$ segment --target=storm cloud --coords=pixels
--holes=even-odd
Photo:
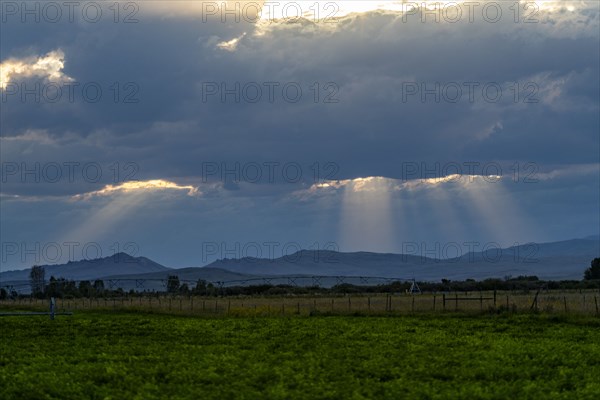
[[[481,2],[471,11],[463,3],[427,2],[426,8],[413,8],[425,2],[380,2],[380,7],[366,6],[366,2],[340,2],[331,10],[321,1],[319,19],[308,2],[296,2],[304,18],[264,13],[261,20],[247,2],[229,2],[230,14],[224,14],[210,2],[147,2],[120,3],[118,16],[108,3],[97,2],[103,13],[97,21],[91,7],[82,15],[83,2],[70,19],[66,9],[58,21],[49,21],[40,5],[39,20],[3,3],[1,28],[2,98],[0,150],[2,161],[2,242],[31,247],[57,242],[100,243],[106,255],[114,244],[135,243],[140,253],[172,267],[204,265],[203,244],[294,243],[303,248],[334,245],[347,252],[360,250],[400,252],[405,242],[492,241],[511,246],[515,242],[555,240],[597,234],[600,223],[599,63],[600,13],[597,3],[581,1]],[[33,255],[3,257],[2,268],[31,266]]]

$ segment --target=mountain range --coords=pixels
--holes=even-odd
[[[304,250],[288,256],[275,259],[262,259],[250,258],[217,260],[207,267],[255,275],[333,275],[379,277],[390,277],[428,281],[438,281],[442,279],[461,280],[468,279],[503,278],[507,276],[536,275],[541,279],[552,280],[582,279],[583,271],[588,268],[592,259],[600,256],[600,239],[590,238],[538,244],[534,243],[504,248],[494,247],[486,251],[466,253],[458,257],[442,258],[426,257],[427,251],[423,246],[422,255],[406,254],[390,254],[365,252],[343,253],[337,252]]]
[[[504,248],[491,248],[486,251],[471,252],[455,257],[438,258],[426,256],[431,253],[440,254],[440,249],[420,247],[423,251],[411,250],[411,254],[356,252],[347,253],[321,250],[305,250],[283,257],[272,259],[246,257],[239,259],[221,259],[202,267],[194,267],[179,269],[168,268],[145,257],[134,257],[124,253],[118,253],[112,256],[91,260],[71,261],[65,264],[45,265],[46,280],[51,276],[77,280],[130,280],[118,284],[125,289],[159,289],[162,281],[170,275],[177,275],[181,281],[196,282],[199,278],[214,283],[221,282],[227,285],[236,284],[282,283],[315,284],[314,276],[332,276],[316,282],[326,287],[340,282],[336,276],[357,277],[344,280],[349,283],[365,283],[358,277],[373,277],[407,279],[415,279],[423,281],[455,280],[515,277],[521,275],[535,275],[544,280],[580,280],[593,258],[600,257],[600,237],[592,237],[547,243],[534,243]],[[0,286],[28,286],[30,269],[0,272]],[[453,247],[444,253],[452,253]]]

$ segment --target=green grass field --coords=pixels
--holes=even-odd
[[[600,394],[600,322],[598,318],[531,315],[427,315],[392,317],[319,316],[311,317],[204,318],[150,314],[77,312],[73,317],[59,316],[54,322],[45,317],[0,317],[0,399],[11,399],[364,399],[596,399]]]

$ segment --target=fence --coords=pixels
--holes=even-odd
[[[157,312],[191,315],[262,315],[365,314],[369,315],[438,312],[494,312],[500,310],[515,312],[527,312],[562,313],[600,316],[599,303],[600,292],[591,291],[549,291],[533,293],[493,292],[430,293],[416,295],[406,294],[386,294],[370,295],[356,294],[341,296],[291,296],[269,297],[239,296],[233,297],[155,296],[150,297],[136,296],[113,298],[56,299],[57,312],[71,312],[75,310],[105,311],[110,310]],[[19,299],[0,301],[0,308],[38,310],[47,305],[47,300],[23,298]]]
[[[0,313],[0,316],[30,316],[45,315],[49,315],[51,320],[55,320],[54,319],[56,315],[72,315],[72,312],[58,312],[56,306],[56,301],[54,297],[51,297],[49,303],[49,312],[6,312]]]

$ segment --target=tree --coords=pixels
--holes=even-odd
[[[38,297],[43,295],[45,286],[45,270],[43,266],[32,266],[30,273],[30,282],[32,295]]]
[[[179,279],[177,275],[170,275],[168,276],[167,285],[167,292],[170,293],[175,293],[179,290],[180,286],[180,282]]]
[[[199,279],[194,289],[193,288],[193,293],[197,295],[206,295],[207,291],[207,283],[205,280],[201,279]]]
[[[100,295],[104,294],[104,284],[103,280],[95,280],[93,286],[94,291],[96,295]]]
[[[190,291],[189,287],[187,283],[184,283],[180,286],[179,291],[180,293],[184,295],[188,295],[190,292]]]
[[[600,258],[595,258],[591,261],[591,265],[590,268],[586,269],[584,275],[584,279],[587,280],[600,279]]]
[[[62,281],[60,281],[65,279],[57,279],[53,276],[51,276],[49,280],[49,284],[46,288],[46,292],[47,296],[52,297],[62,297]]]
[[[86,297],[91,297],[91,296],[93,289],[92,284],[88,281],[84,280],[79,283],[78,289],[81,296]]]

